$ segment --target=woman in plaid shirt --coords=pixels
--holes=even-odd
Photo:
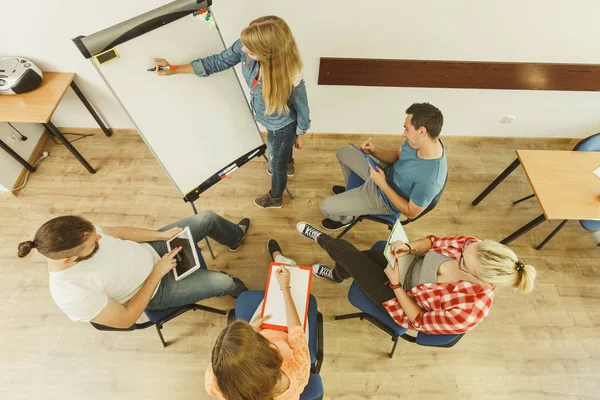
[[[298,231],[303,235],[316,241],[336,263],[335,269],[318,264],[313,265],[313,274],[320,277],[324,276],[339,283],[343,280],[338,277],[352,277],[365,293],[377,304],[384,308],[400,326],[431,334],[457,334],[466,332],[480,323],[488,315],[497,286],[511,286],[521,293],[531,292],[536,275],[535,268],[520,261],[511,249],[499,243],[488,240],[481,241],[471,236],[438,237],[431,235],[423,239],[408,243],[400,241],[392,243],[392,253],[398,258],[413,254],[414,258],[401,280],[401,268],[390,269],[382,249],[361,252],[347,241],[334,238],[302,222],[297,225]]]

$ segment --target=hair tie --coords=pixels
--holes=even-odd
[[[516,271],[518,271],[519,272],[524,270],[524,266],[525,266],[523,262],[519,260],[517,262],[516,260],[515,267]]]

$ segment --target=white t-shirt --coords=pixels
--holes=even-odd
[[[99,242],[99,249],[90,259],[82,261],[65,270],[55,272],[49,271],[49,284],[50,292],[56,304],[69,318],[75,321],[89,322],[97,316],[106,306],[109,298],[121,304],[127,303],[140,289],[160,259],[159,255],[149,244],[123,240],[103,234],[101,228],[95,225],[97,233],[103,237]]]

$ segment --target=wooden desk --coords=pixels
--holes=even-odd
[[[74,81],[75,73],[44,72],[42,84],[35,90],[27,93],[16,95],[6,95],[0,96],[0,122],[31,123],[40,123],[48,130],[49,134],[58,138],[85,167],[91,174],[96,172],[83,157],[54,125],[51,121],[52,116],[70,86],[103,131],[108,136],[112,135],[109,131]],[[34,171],[33,167],[11,150],[3,141],[0,145],[4,149],[29,170]]]
[[[473,201],[472,205],[477,205],[501,182],[519,165],[522,165],[531,186],[535,194],[514,202],[515,204],[532,197],[536,197],[543,211],[542,214],[500,242],[506,245],[548,219],[564,220],[537,248],[539,250],[563,227],[567,220],[600,220],[600,179],[592,172],[600,166],[600,152],[584,151],[517,150],[517,159]]]
[[[600,152],[568,151],[517,150],[517,155],[544,213],[546,219],[569,220],[600,220],[600,179],[592,172],[600,166]]]

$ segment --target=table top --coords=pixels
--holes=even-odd
[[[517,155],[547,219],[572,220],[600,220],[600,179],[592,172],[600,166],[600,152],[569,151],[527,150],[517,150]]]
[[[42,84],[36,89],[27,93],[16,95],[0,95],[0,122],[45,123],[49,121],[73,79],[74,79],[75,73],[47,72],[43,72],[43,77]]]

